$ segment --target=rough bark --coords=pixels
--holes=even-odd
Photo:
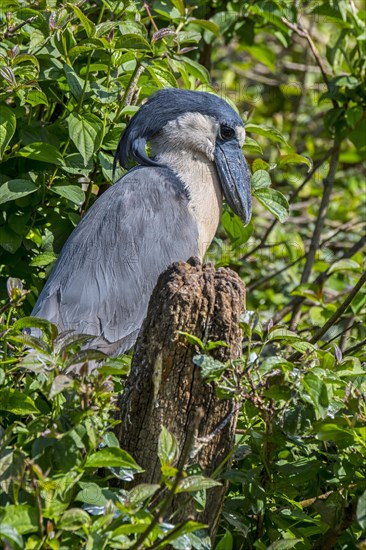
[[[158,483],[161,477],[159,460],[157,454],[158,440],[162,425],[177,438],[181,456],[186,454],[187,440],[194,438],[188,460],[188,464],[199,464],[205,475],[210,476],[229,454],[232,448],[237,414],[237,403],[233,400],[223,400],[216,397],[214,383],[206,383],[201,376],[199,367],[195,366],[191,359],[199,352],[178,331],[182,331],[198,336],[203,342],[223,340],[230,346],[213,349],[212,355],[223,362],[240,357],[242,336],[238,321],[245,306],[245,291],[243,283],[235,273],[228,269],[221,268],[216,270],[209,264],[204,265],[192,258],[188,263],[176,263],[160,276],[150,301],[148,313],[136,345],[130,374],[120,404],[121,423],[116,429],[122,448],[128,451],[145,470],[137,482]],[[176,520],[191,517],[208,524],[212,534],[223,502],[225,489],[224,485],[207,490],[207,501],[205,510],[201,513],[196,512],[192,502],[187,503],[187,494],[176,496],[170,510]]]

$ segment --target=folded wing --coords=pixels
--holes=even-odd
[[[93,335],[97,337],[90,345],[110,354],[115,355],[132,348],[146,314],[150,296],[159,276],[171,263],[198,255],[198,232],[196,223],[188,208],[189,196],[184,186],[170,169],[162,167],[139,167],[131,171],[103,194],[89,210],[67,241],[47,282],[34,308],[32,315],[45,318],[56,324],[60,330],[72,330]]]

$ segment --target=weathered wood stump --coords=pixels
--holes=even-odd
[[[130,374],[120,404],[121,423],[116,429],[121,446],[130,453],[145,471],[136,482],[157,483],[160,479],[160,465],[157,453],[158,440],[162,425],[177,438],[181,458],[188,441],[194,431],[193,446],[188,463],[199,464],[205,475],[210,476],[228,455],[232,447],[237,414],[237,406],[234,400],[223,400],[216,397],[214,383],[203,382],[199,368],[191,361],[197,350],[178,331],[183,331],[199,337],[203,342],[224,340],[230,347],[219,347],[211,352],[214,358],[224,362],[241,356],[242,335],[238,322],[245,306],[245,291],[243,283],[233,271],[222,268],[215,270],[211,264],[202,265],[197,259],[192,259],[187,263],[176,263],[160,276],[150,301],[148,313],[137,341]],[[182,506],[182,496],[185,500],[184,509],[175,515],[175,519],[191,517],[208,524],[212,534],[223,502],[225,485],[208,489],[206,509],[200,513],[196,512],[192,503],[187,504],[187,495],[178,495],[173,501],[171,512]],[[200,420],[197,427],[197,411],[201,411]]]

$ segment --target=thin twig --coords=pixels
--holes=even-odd
[[[247,290],[252,291],[257,288],[261,286],[268,281],[291,268],[305,258],[306,258],[306,254],[300,256],[285,266],[261,278],[254,282],[247,285]],[[336,237],[340,232],[350,228],[359,225],[352,222],[348,222],[338,227],[335,232],[334,232],[320,243],[319,248],[324,247],[326,243],[327,243]],[[327,271],[322,273],[322,276],[330,271],[331,265],[327,268]],[[283,243],[279,241],[278,245],[282,245]],[[366,241],[366,236],[361,239]]]
[[[274,272],[270,273],[269,275],[265,276],[254,282],[248,285],[247,286],[247,291],[250,292],[261,286],[268,281],[286,271],[298,263],[303,259],[305,258],[305,255],[302,255],[283,267]]]
[[[318,213],[315,226],[307,256],[303,272],[301,278],[300,284],[304,284],[308,283],[312,270],[316,253],[319,247],[320,240],[326,217],[337,169],[340,151],[340,147],[339,144],[335,143],[332,153],[328,173],[323,183],[324,189],[321,202]],[[297,326],[299,316],[300,308],[299,306],[295,306],[293,312],[290,327],[292,330]]]
[[[327,73],[328,72],[318,51],[308,31],[302,27],[296,24],[289,21],[284,17],[282,17],[282,21],[286,26],[292,30],[298,35],[306,39],[310,47],[314,57],[319,67],[322,74],[323,79],[329,90],[329,81]]]
[[[4,34],[4,38],[9,38],[24,26],[29,23],[33,22],[34,20],[38,19],[38,14],[37,16],[33,16],[27,19],[21,23],[14,27],[13,26],[9,26],[7,30],[6,30]]]
[[[306,297],[301,296],[297,296],[291,300],[289,304],[285,306],[282,310],[276,313],[273,317],[273,323],[276,324],[280,321],[291,311],[295,304],[302,304],[306,299]],[[366,244],[366,235],[364,235],[350,248],[340,257],[337,261],[350,258],[357,252],[363,248]],[[330,270],[332,266],[330,265],[326,270],[319,274],[317,278],[311,283],[316,286],[323,284],[327,278],[331,275]]]
[[[353,17],[357,17],[357,10],[353,0],[349,0],[349,3],[351,8],[352,14],[355,16]]]
[[[360,321],[356,322],[354,322],[354,318],[352,316],[352,323],[348,324],[347,327],[325,342],[320,346],[321,350],[325,348],[334,341],[341,337],[352,329],[360,325],[361,323]],[[304,330],[305,332],[309,329],[305,328]],[[342,347],[340,346],[342,353],[343,353]]]
[[[366,339],[364,339],[356,344],[344,350],[343,355],[349,355],[354,353],[361,349],[365,346],[366,348]]]
[[[151,13],[150,8],[147,2],[145,0],[144,2],[144,7],[148,15],[148,17],[151,23],[155,30],[156,31],[158,31],[159,30],[157,26]]]
[[[316,333],[310,338],[309,343],[314,344],[316,343],[321,339],[323,335],[327,333],[330,328],[338,321],[349,306],[354,298],[362,287],[366,282],[366,270],[360,278],[347,297],[344,301],[324,325],[318,329]],[[288,361],[293,362],[299,359],[301,355],[299,352],[295,352],[289,357]]]
[[[351,303],[354,298],[365,283],[366,281],[366,270],[362,275],[345,300],[334,313],[330,318],[313,336],[310,340],[310,344],[315,344],[339,319],[343,314]]]
[[[127,106],[131,105],[132,100],[135,93],[138,82],[141,75],[144,70],[144,66],[140,65],[137,70],[135,75],[129,87],[124,101],[124,105]]]

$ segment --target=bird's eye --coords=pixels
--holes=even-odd
[[[221,138],[225,140],[229,140],[235,137],[235,131],[234,129],[230,127],[225,125],[221,125],[220,130],[220,134]]]

